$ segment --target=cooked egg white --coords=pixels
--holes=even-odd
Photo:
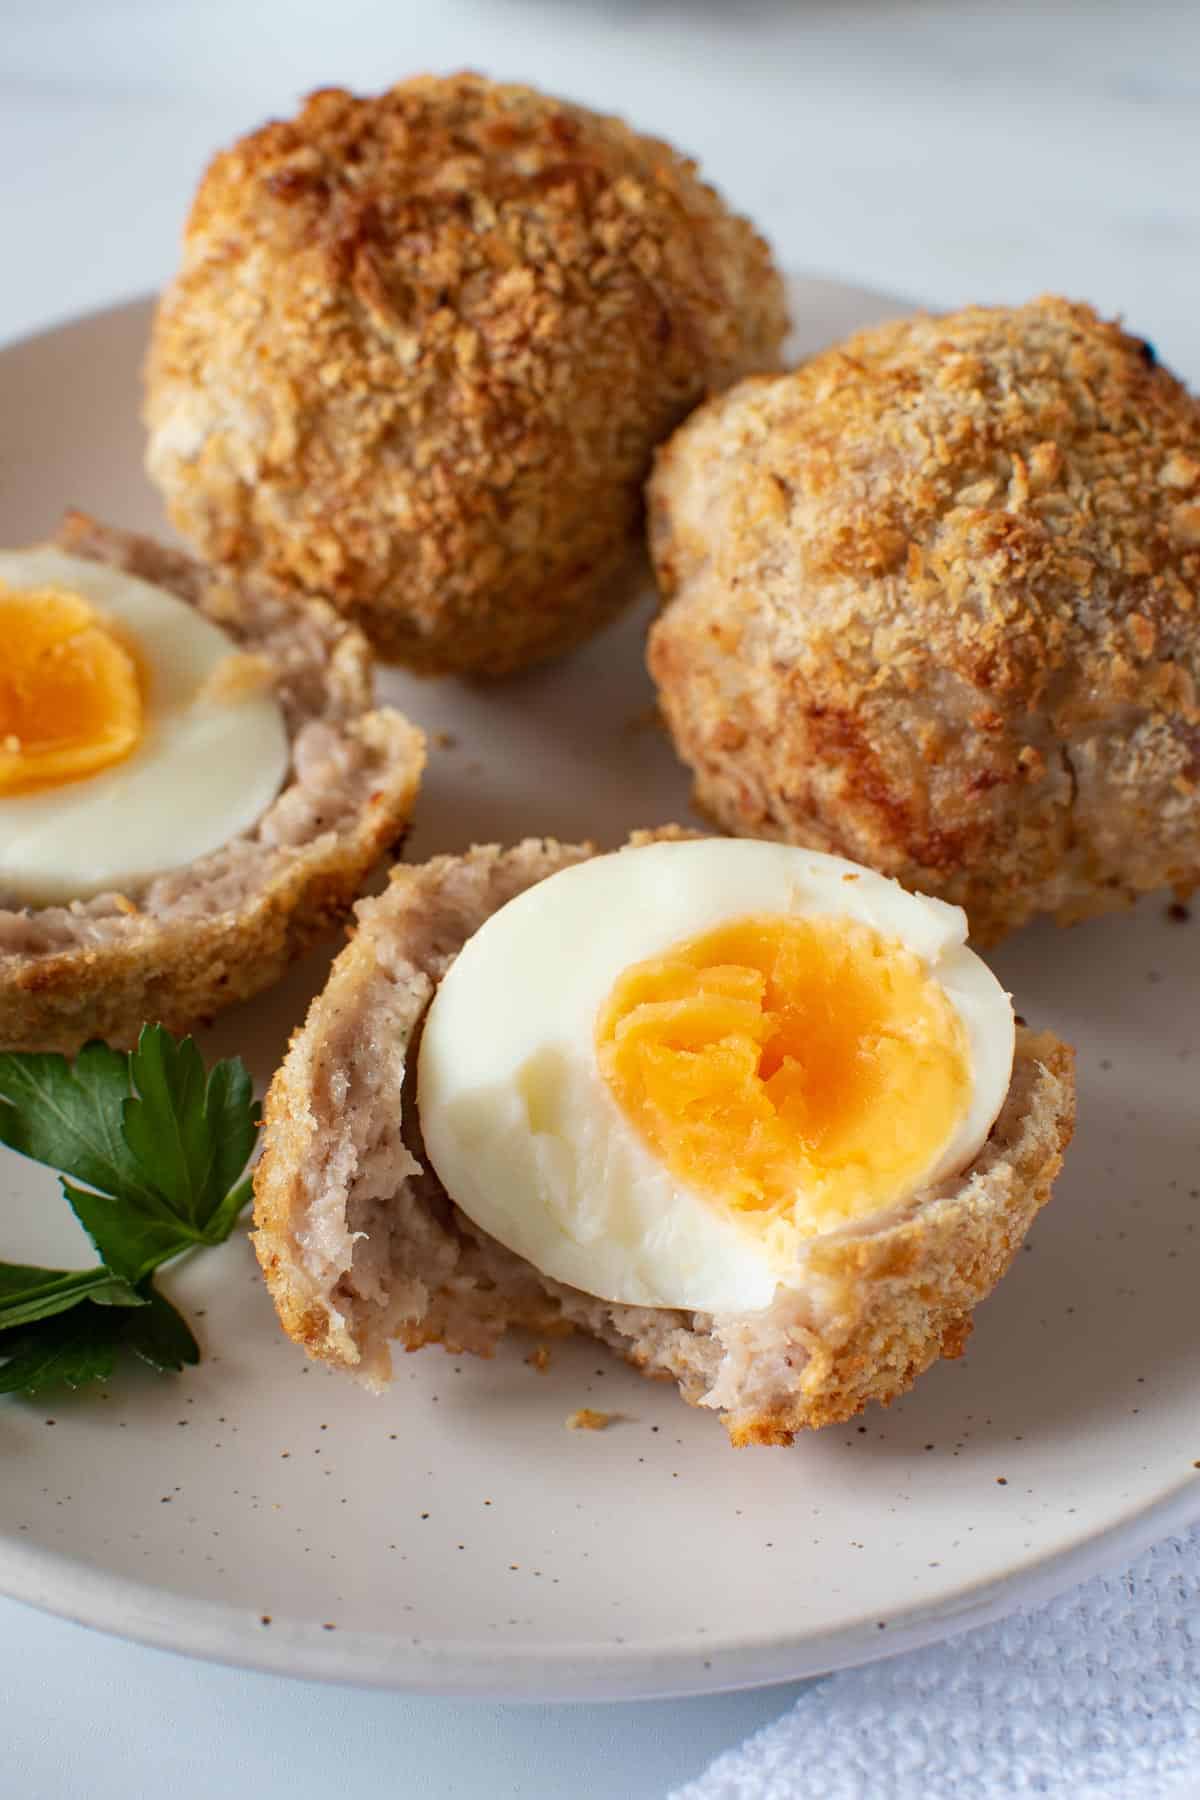
[[[275,798],[287,773],[290,751],[282,710],[269,684],[220,628],[174,595],[116,569],[42,546],[0,555],[0,903],[42,905],[135,888],[155,875],[193,863],[251,827]]]
[[[801,1271],[804,1247],[815,1235],[879,1217],[968,1165],[984,1142],[1009,1088],[1014,1042],[1013,1008],[992,973],[965,945],[966,915],[835,856],[753,840],[709,839],[655,844],[589,860],[550,877],[506,904],[467,943],[438,988],[425,1023],[418,1064],[418,1107],[425,1149],[448,1194],[478,1226],[551,1277],[609,1301],[716,1312],[757,1311]]]

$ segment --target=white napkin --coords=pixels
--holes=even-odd
[[[717,1760],[700,1778],[677,1790],[672,1800],[965,1800],[1033,1794],[1053,1800],[1159,1800],[1159,1796],[1200,1794],[1200,1534],[1199,1530],[1154,1545],[1124,1574],[1096,1578],[1047,1605],[933,1646],[814,1683],[783,1718]]]

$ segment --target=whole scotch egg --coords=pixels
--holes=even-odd
[[[176,525],[208,558],[330,600],[364,629],[380,654],[421,672],[504,675],[565,652],[594,633],[636,592],[645,481],[655,447],[703,397],[749,370],[775,366],[787,325],[783,286],[764,241],[701,180],[689,159],[618,120],[523,86],[459,74],[411,78],[374,97],[327,88],[310,96],[296,116],[249,133],[215,159],[203,177],[186,223],[182,266],[159,303],[146,370],[147,465]]]
[[[1049,296],[1024,304],[901,319],[859,333],[783,375],[745,381],[697,409],[659,453],[648,493],[650,548],[665,605],[651,632],[647,656],[669,732],[695,777],[697,804],[725,830],[844,854],[966,909],[974,941],[986,946],[1042,912],[1064,924],[1130,906],[1138,895],[1166,886],[1191,890],[1200,873],[1200,403],[1141,340],[1082,305]]]

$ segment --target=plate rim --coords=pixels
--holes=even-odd
[[[188,1595],[132,1576],[119,1575],[60,1550],[0,1535],[0,1594],[95,1631],[211,1662],[294,1678],[408,1693],[416,1696],[527,1702],[673,1698],[770,1685],[834,1672],[917,1649],[1040,1603],[1093,1576],[1126,1566],[1154,1542],[1200,1522],[1200,1479],[1186,1474],[1147,1506],[1134,1507],[1116,1521],[999,1576],[965,1582],[953,1592],[885,1617],[866,1616],[832,1631],[821,1627],[724,1644],[669,1640],[648,1646],[587,1643],[561,1645],[548,1654],[527,1647],[458,1640],[428,1644],[418,1636],[332,1629],[276,1615],[266,1625],[258,1612]],[[92,309],[85,309],[0,342],[0,360],[45,344],[72,330],[93,329],[153,305],[156,294],[144,291]],[[918,310],[914,301],[828,275],[786,275],[790,290],[800,284],[827,304],[839,299],[903,313]]]
[[[454,1640],[430,1646],[417,1634],[406,1638],[313,1626],[274,1615],[268,1625],[258,1615],[97,1569],[61,1551],[0,1541],[0,1579],[5,1597],[106,1635],[214,1663],[306,1680],[462,1700],[539,1703],[683,1698],[818,1677],[916,1650],[1045,1603],[1094,1576],[1125,1568],[1153,1544],[1200,1522],[1200,1480],[1184,1476],[1174,1491],[1099,1532],[1041,1558],[1017,1572],[976,1583],[887,1619],[885,1644],[877,1619],[861,1619],[833,1633],[821,1631],[697,1648],[694,1644],[557,1646],[551,1655],[516,1646]]]

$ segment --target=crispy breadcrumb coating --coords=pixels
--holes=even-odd
[[[871,1400],[886,1402],[906,1390],[938,1356],[957,1357],[970,1334],[972,1311],[1003,1276],[1059,1171],[1074,1119],[1073,1053],[1055,1037],[1019,1029],[1011,1087],[987,1141],[969,1167],[881,1214],[812,1239],[805,1252],[805,1281],[759,1312],[721,1315],[605,1302],[548,1278],[479,1229],[454,1206],[425,1157],[411,1078],[424,1016],[439,983],[464,943],[504,903],[542,879],[595,853],[592,847],[529,839],[505,852],[493,846],[395,871],[386,894],[359,904],[357,929],[297,1033],[267,1095],[263,1155],[256,1174],[255,1246],[284,1329],[311,1354],[380,1387],[391,1375],[390,1341],[488,1354],[513,1324],[543,1334],[576,1328],[601,1338],[647,1375],[675,1379],[686,1402],[715,1410],[735,1444],[788,1444],[797,1431],[849,1418]]]
[[[190,865],[169,872],[128,893],[110,892],[67,906],[8,906],[0,884],[0,1049],[75,1052],[91,1037],[130,1048],[145,1021],[160,1021],[179,1033],[275,983],[293,958],[343,920],[372,865],[400,839],[412,811],[424,761],[423,736],[397,711],[372,705],[372,657],[361,634],[317,600],[296,605],[250,581],[231,582],[172,549],[69,513],[55,541],[70,554],[106,563],[161,587],[209,616],[245,650],[244,662],[270,669],[291,745],[290,767],[279,795],[252,829]]]
[[[764,243],[673,150],[619,122],[527,89],[461,75],[410,80],[373,99],[329,89],[312,95],[294,121],[270,123],[216,158],[203,179],[187,223],[182,270],[160,303],[147,370],[148,465],[177,525],[212,560],[265,572],[295,590],[327,596],[366,631],[381,653],[422,671],[502,674],[564,650],[593,631],[622,602],[642,520],[641,490],[654,447],[703,396],[749,369],[774,366],[786,325],[783,289]]]
[[[660,452],[649,490],[651,550],[667,604],[652,633],[648,659],[677,748],[696,773],[698,803],[728,830],[836,851],[966,907],[976,941],[987,943],[1041,911],[1068,921],[1123,905],[1139,892],[1200,877],[1200,612],[1200,406],[1143,343],[1081,305],[1046,297],[1027,305],[907,319],[862,333],[789,374],[748,381],[696,412]]]

